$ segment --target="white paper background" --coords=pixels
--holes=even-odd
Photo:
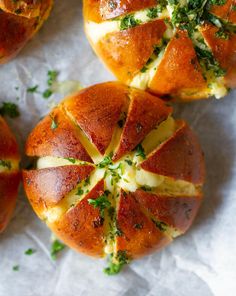
[[[49,252],[50,244],[50,231],[36,217],[22,192],[13,219],[6,232],[0,236],[0,296],[78,296],[82,295],[165,296],[209,296],[236,295],[236,171],[235,167],[236,137],[236,91],[221,101],[211,100],[176,106],[176,117],[185,118],[199,135],[205,153],[208,173],[205,189],[205,199],[194,225],[186,235],[175,240],[173,244],[161,252],[132,263],[123,273],[114,277],[108,277],[103,274],[102,270],[106,262],[89,258],[67,249],[55,263],[51,261]],[[57,0],[50,18],[37,36],[33,39],[13,62],[0,67],[0,75],[1,87],[0,100],[16,102],[16,97],[20,97],[19,103],[21,114],[19,118],[9,121],[22,145],[29,131],[33,128],[40,118],[48,112],[50,100],[44,100],[41,96],[27,93],[25,88],[39,84],[42,90],[46,89],[47,71],[57,69],[60,73],[59,80],[79,80],[84,86],[113,79],[93,53],[83,33],[81,3],[77,0],[61,1]],[[27,256],[23,253],[30,247],[38,251],[31,256]],[[12,270],[13,265],[19,265],[21,269],[17,272]],[[53,96],[58,100],[63,96]]]

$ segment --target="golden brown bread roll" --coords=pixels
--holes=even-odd
[[[118,79],[128,85],[136,87],[164,97],[185,100],[192,100],[205,98],[213,95],[219,98],[227,94],[229,88],[234,88],[236,84],[236,0],[214,1],[210,0],[192,1],[148,0],[144,1],[134,0],[84,0],[84,8],[85,30],[88,38],[94,50]]]
[[[202,185],[204,181],[204,160],[198,141],[190,128],[183,120],[176,121],[171,117],[172,109],[161,100],[152,95],[116,82],[109,82],[90,87],[68,97],[37,125],[28,138],[26,145],[26,154],[30,157],[37,159],[36,169],[23,171],[24,187],[29,200],[37,215],[67,244],[76,250],[95,257],[101,257],[107,254],[113,254],[113,261],[119,264],[120,258],[133,259],[160,249],[170,243],[174,237],[184,233],[192,224],[202,200]]]
[[[19,165],[20,157],[16,140],[3,118],[0,116],[0,170],[0,233],[5,229],[12,215],[12,213],[15,207],[18,190],[20,179]]]
[[[17,1],[7,0],[0,0],[0,65],[8,61],[17,55],[17,54],[23,47],[34,35],[40,28],[45,20],[48,18],[53,2],[53,0],[21,0]]]

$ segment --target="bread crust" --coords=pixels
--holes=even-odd
[[[112,33],[108,34],[101,39],[95,49],[100,57],[104,60],[106,64],[116,75],[119,80],[124,81],[131,81],[134,76],[144,67],[147,61],[153,52],[154,46],[160,42],[166,28],[165,24],[163,20],[157,20],[147,24],[119,32]]]
[[[21,175],[19,171],[19,166],[20,156],[17,143],[15,137],[10,129],[4,119],[0,115],[0,143],[1,141],[0,150],[0,165],[1,169],[0,176],[0,233],[4,231],[12,216],[15,207],[18,191],[19,184],[21,179]]]
[[[159,175],[162,175],[173,178],[177,180],[181,180],[193,183],[197,185],[202,184],[205,178],[205,174],[204,157],[197,139],[195,135],[190,128],[184,121],[179,121],[179,127],[173,135],[173,136],[163,143],[155,150],[149,155],[148,159],[144,161],[141,165],[143,169]]]
[[[117,78],[125,84],[145,90],[162,97],[177,101],[190,101],[204,99],[213,96],[220,98],[227,94],[229,87],[235,87],[236,74],[235,43],[235,36],[236,12],[234,8],[235,0],[227,0],[224,4],[220,3],[216,5],[210,4],[203,7],[203,13],[195,19],[194,14],[199,12],[202,8],[195,12],[189,3],[181,5],[173,4],[166,5],[155,1],[120,1],[112,1],[113,5],[109,8],[110,1],[106,0],[95,1],[84,0],[84,9],[85,31],[89,41],[94,51]],[[183,12],[185,7],[189,8],[188,13]],[[91,5],[96,2],[96,9]],[[230,32],[230,37],[225,36]],[[196,21],[196,27],[192,27]]]
[[[161,132],[161,125],[166,124],[166,130],[173,109],[158,98],[148,93],[124,85],[118,82],[109,82],[87,88],[67,98],[48,116],[38,124],[29,137],[26,147],[27,156],[52,157],[54,143],[60,144],[56,137],[61,139],[61,132],[65,127],[65,121],[67,131],[65,135],[73,134],[79,127],[89,142],[83,142],[84,148],[94,161],[90,163],[78,163],[82,160],[75,159],[67,165],[63,157],[59,157],[62,162],[57,167],[52,163],[47,167],[23,172],[24,187],[29,200],[35,211],[64,242],[76,250],[95,257],[103,257],[106,252],[111,252],[115,255],[124,252],[130,259],[139,257],[159,249],[169,244],[172,240],[173,233],[182,234],[190,227],[196,215],[202,200],[201,190],[205,175],[204,159],[201,148],[195,135],[184,121],[173,121],[172,129],[152,150],[145,155],[145,150],[142,146],[147,136],[153,131]],[[58,121],[53,136],[48,119],[57,114],[58,110],[63,110],[64,122]],[[70,142],[65,137],[65,143],[61,143],[60,155],[64,156],[63,150],[69,151],[72,155],[76,155],[77,145],[71,149],[67,149],[66,145],[70,146]],[[91,151],[87,146],[92,146],[100,156],[99,160],[90,155]],[[137,184],[130,187],[125,186],[123,182]],[[40,146],[41,153],[32,153],[32,146],[36,152]],[[149,179],[155,180],[153,185],[148,186]],[[51,143],[45,135],[52,137]],[[42,152],[44,146],[48,155]],[[141,181],[137,176],[142,172]],[[119,135],[115,142],[114,135]],[[112,148],[110,143],[116,143]],[[69,121],[77,124],[68,124]]]
[[[212,25],[209,24],[202,27],[201,31],[203,35],[210,47],[214,55],[215,56],[226,73],[224,79],[227,86],[231,88],[235,88],[236,86],[236,34],[229,34],[229,36],[224,39],[222,38],[217,38],[217,33],[219,29]]]
[[[8,224],[13,214],[13,212],[15,208],[18,191],[19,184],[21,179],[21,175],[20,172],[14,172],[12,173],[0,173],[0,233],[4,231]]]
[[[127,13],[130,13],[137,10],[143,9],[147,7],[151,7],[155,6],[156,2],[156,0],[132,0],[134,1],[126,0],[114,0],[107,2],[109,1],[103,0],[89,0],[85,2],[84,3],[84,16],[90,20],[97,22],[101,22],[103,20],[108,20],[112,18],[120,16]]]
[[[4,10],[0,10],[0,64],[6,63],[11,59],[15,57],[18,53],[40,28],[45,20],[47,19],[52,8],[53,0],[38,1],[34,6],[29,3],[33,1],[21,1],[14,4],[13,2],[13,1],[2,0],[0,3],[0,7]],[[25,9],[20,13],[16,13],[17,10],[13,9],[21,2],[23,2]],[[13,4],[9,4],[9,2],[13,3]]]

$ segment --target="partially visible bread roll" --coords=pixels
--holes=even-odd
[[[26,146],[26,154],[38,161],[35,170],[27,170],[23,171],[24,187],[29,200],[37,215],[68,245],[76,250],[95,257],[102,257],[108,254],[112,254],[114,262],[118,262],[121,254],[125,255],[128,261],[160,249],[169,244],[175,237],[184,233],[191,225],[196,215],[202,200],[202,188],[205,174],[204,161],[201,148],[196,137],[188,125],[183,120],[175,121],[172,116],[172,108],[158,98],[139,90],[125,86],[117,82],[111,82],[92,86],[68,97],[37,125],[28,138]]]
[[[164,97],[182,100],[195,100],[215,96],[219,98],[227,94],[228,90],[236,87],[236,13],[234,0],[218,1],[165,1],[148,0],[144,1],[128,0],[84,0],[84,8],[85,30],[88,38],[93,48],[98,55],[119,80],[128,85],[136,87]]]
[[[0,170],[0,233],[5,229],[12,215],[16,202],[20,180],[19,164],[20,158],[18,147],[15,137],[2,117],[0,116]]]
[[[48,17],[53,4],[53,0],[21,0],[17,1],[7,0],[0,0],[0,64],[6,63],[11,59],[17,55],[17,54],[23,47],[35,34],[39,30],[43,23]]]

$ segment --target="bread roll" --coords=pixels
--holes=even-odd
[[[40,28],[45,20],[48,18],[53,2],[53,0],[21,0],[17,1],[7,0],[0,0],[0,64],[7,63],[10,59],[14,58],[17,54],[24,46],[34,35]]]
[[[5,229],[12,215],[13,211],[15,207],[18,190],[20,179],[19,165],[20,157],[16,140],[3,118],[0,116],[0,170],[0,233]]]
[[[234,0],[214,1],[215,5],[212,5],[213,1],[165,1],[148,0],[144,1],[132,0],[84,0],[84,8],[85,30],[90,43],[97,54],[118,79],[128,85],[136,87],[164,97],[179,100],[193,100],[205,98],[212,96],[219,98],[227,94],[228,90],[236,86],[236,12]]]
[[[36,159],[36,169],[23,171],[24,187],[29,200],[37,215],[68,245],[78,251],[96,257],[102,257],[108,254],[113,254],[113,261],[118,262],[122,253],[130,260],[146,255],[167,245],[177,236],[183,234],[191,225],[196,215],[202,200],[202,186],[205,174],[203,154],[196,137],[188,125],[182,120],[174,120],[172,116],[172,108],[156,97],[143,91],[128,87],[118,82],[109,82],[90,87],[68,97],[37,125],[28,138],[26,145],[26,155]]]

